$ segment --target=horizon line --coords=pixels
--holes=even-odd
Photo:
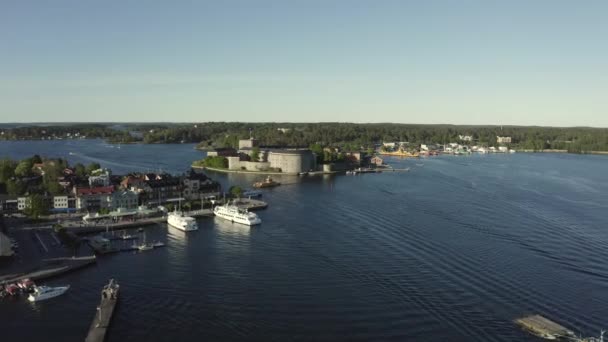
[[[418,123],[396,122],[368,122],[346,121],[312,121],[308,122],[304,121],[233,121],[222,120],[218,121],[38,121],[16,122],[0,122],[0,125],[21,125],[25,126],[30,125],[57,125],[68,124],[72,125],[79,124],[164,124],[177,125],[194,124],[217,123],[240,123],[263,124],[344,124],[367,125],[376,125],[387,124],[400,125],[423,126],[456,126],[479,127],[528,127],[551,128],[578,128],[601,129],[608,129],[608,127],[598,126],[563,126],[541,125],[536,124],[532,125],[512,124],[465,124],[443,123]]]

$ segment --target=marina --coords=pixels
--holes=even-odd
[[[537,336],[521,329],[512,321],[522,312],[540,310],[546,318],[581,336],[597,335],[604,324],[603,264],[588,261],[590,245],[599,260],[607,257],[599,242],[606,240],[601,230],[591,230],[572,215],[583,216],[599,227],[604,223],[601,204],[606,190],[602,178],[605,165],[593,156],[538,154],[475,154],[461,157],[441,156],[422,160],[385,158],[396,169],[411,169],[408,173],[382,171],[382,176],[364,177],[333,176],[276,178],[284,184],[272,189],[260,189],[269,209],[258,213],[264,223],[255,229],[210,216],[197,218],[198,231],[189,234],[167,226],[162,220],[145,226],[136,222],[125,232],[109,227],[108,241],[126,248],[142,241],[141,233],[146,232],[147,241],[165,243],[163,250],[150,250],[145,253],[118,253],[108,257],[97,256],[99,266],[61,275],[52,286],[72,285],[67,293],[39,304],[43,311],[33,310],[26,298],[1,300],[0,320],[15,322],[6,328],[6,335],[27,340],[42,340],[47,336],[63,336],[65,341],[81,341],[91,325],[95,306],[99,303],[99,289],[93,289],[113,277],[130,286],[129,305],[122,305],[117,312],[130,323],[111,328],[107,341],[165,339],[184,340],[231,340],[254,339],[291,340],[294,333],[315,340],[540,341]],[[47,258],[61,248],[47,227],[20,232],[10,227],[8,237],[18,239],[18,259],[27,256],[29,247]],[[260,175],[223,174],[215,176],[226,188],[235,184],[247,189]],[[124,146],[120,151],[172,148],[178,151],[186,146]],[[94,233],[83,231],[84,239],[106,231],[106,225],[98,224]],[[68,337],[62,324],[69,319],[76,333]],[[594,239],[572,234],[574,228],[583,229]],[[112,163],[127,165],[134,156]],[[559,315],[550,315],[551,307],[559,307]],[[82,244],[79,253],[89,252],[89,247]],[[243,286],[253,290],[252,296],[242,291]],[[581,291],[594,294],[581,298]],[[571,179],[571,174],[581,174],[581,178]]]

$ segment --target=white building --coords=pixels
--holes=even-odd
[[[469,142],[473,140],[473,137],[469,135],[459,135],[459,139],[462,141],[467,141]]]
[[[497,136],[497,143],[511,143],[512,141],[511,137],[508,137],[504,136],[506,137]]]
[[[99,169],[92,172],[88,179],[89,182],[89,186],[94,187],[106,187],[110,185],[110,180],[111,174],[110,170],[106,169]]]
[[[56,209],[68,209],[69,207],[69,205],[68,196],[54,196],[53,201],[53,208]]]
[[[499,152],[503,152],[504,153],[508,152],[509,148],[508,150],[508,147],[504,146],[499,146],[498,148]]]
[[[27,197],[19,197],[18,200],[17,205],[17,209],[20,211],[22,211],[26,209],[29,205],[29,201]]]

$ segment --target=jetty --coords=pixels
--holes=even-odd
[[[119,292],[119,284],[113,279],[111,279],[108,284],[104,286],[101,292],[101,301],[97,309],[97,311],[91,325],[87,336],[84,342],[103,342],[109,328],[116,304],[117,304]]]
[[[250,198],[239,198],[232,203],[237,206],[241,209],[254,210],[264,209],[268,206],[267,202]]]
[[[44,260],[42,265],[27,272],[6,275],[0,276],[0,284],[18,282],[25,279],[29,279],[34,281],[41,280],[53,277],[76,270],[96,262],[96,257],[92,255],[93,256],[57,258]]]

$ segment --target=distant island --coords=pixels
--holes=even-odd
[[[608,151],[608,128],[572,127],[568,128],[548,127],[445,125],[428,125],[381,123],[367,124],[343,123],[250,123],[228,122],[208,122],[206,123],[137,123],[55,124],[41,125],[43,124],[0,125],[0,140],[44,140],[67,139],[105,139],[112,143],[142,143],[151,144],[196,143],[199,149],[224,148],[238,148],[238,140],[247,139],[253,131],[261,146],[276,146],[292,148],[308,148],[316,144],[324,147],[333,146],[349,151],[362,151],[375,148],[381,142],[406,142],[414,145],[427,144],[444,144],[463,141],[470,145],[489,147],[505,143],[512,149],[532,151],[554,150],[575,153],[585,153],[593,151]],[[509,137],[508,141],[499,141],[501,137]]]

